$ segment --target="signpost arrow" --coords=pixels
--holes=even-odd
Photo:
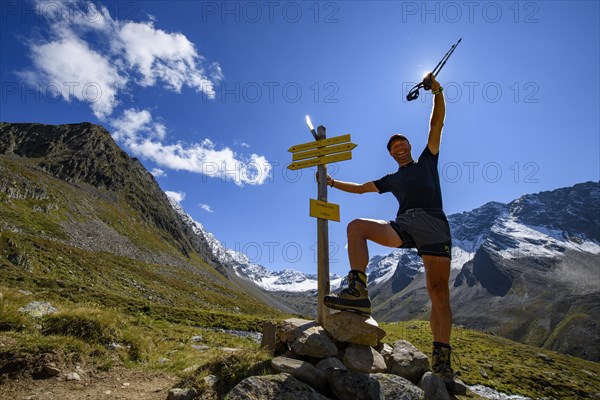
[[[348,152],[344,152],[321,157],[314,158],[306,160],[300,161],[295,162],[290,164],[287,168],[291,170],[295,170],[300,169],[311,167],[319,165],[323,165],[335,162],[343,161],[352,159],[352,155],[351,151],[346,151]]]
[[[323,156],[329,154],[337,153],[346,151],[350,151],[358,146],[354,143],[349,142],[339,145],[324,147],[313,150],[306,151],[295,153],[291,156],[293,161],[301,160],[309,158]]]
[[[318,140],[293,146],[288,149],[288,151],[294,153],[298,152],[326,146],[330,145],[343,143],[348,142],[352,139],[351,138],[350,134],[334,137],[327,139]]]

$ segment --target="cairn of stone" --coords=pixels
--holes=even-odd
[[[398,340],[392,345],[381,342],[386,334],[372,317],[365,317],[354,313],[341,311],[328,316],[322,326],[315,321],[293,318],[277,324],[269,323],[265,325],[262,346],[273,351],[274,357],[271,362],[272,375],[252,376],[242,381],[224,397],[228,400],[245,400],[249,398],[287,399],[292,398],[322,400],[334,399],[341,400],[401,399],[408,400],[437,399],[441,400],[450,399],[442,380],[432,373],[428,357],[406,340]]]

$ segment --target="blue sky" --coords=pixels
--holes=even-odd
[[[350,133],[355,144],[352,160],[328,166],[335,179],[362,183],[378,178],[398,168],[384,147],[389,136],[400,131],[411,139],[415,159],[425,145],[432,98],[428,92],[409,104],[405,94],[461,36],[462,42],[438,77],[445,89],[447,113],[440,155],[440,170],[445,209],[448,214],[470,210],[490,201],[507,202],[523,194],[558,188],[600,178],[599,58],[600,14],[598,1],[452,2],[306,2],[130,1],[113,2],[9,1],[1,2],[0,120],[13,122],[70,123],[89,121],[105,126],[125,151],[141,160],[165,191],[178,192],[183,208],[226,245],[273,270],[291,268],[316,274],[316,219],[309,217],[309,198],[316,198],[315,168],[292,172],[285,169],[292,159],[288,147],[313,140],[303,121],[307,113],[316,125],[326,125],[328,137]],[[345,227],[354,218],[393,219],[398,206],[392,195],[351,195],[332,189],[328,200],[341,206],[341,223],[330,222],[331,271],[343,275],[347,270]],[[371,254],[383,254],[390,250],[373,244]]]

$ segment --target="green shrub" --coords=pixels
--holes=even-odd
[[[228,392],[240,382],[249,376],[260,375],[271,372],[270,363],[271,356],[264,351],[259,351],[251,349],[244,349],[234,353],[220,352],[216,354],[214,358],[200,368],[197,372],[195,386],[202,390],[203,383],[198,378],[210,374],[217,376],[218,378],[216,390],[219,395],[223,395]]]
[[[136,329],[129,329],[124,332],[122,339],[125,346],[127,346],[129,360],[135,362],[144,362],[149,359],[149,355],[152,349],[152,344],[151,339],[140,331]]]
[[[63,312],[46,316],[42,320],[42,333],[45,335],[56,335],[71,336],[92,344],[106,344],[118,340],[119,334],[119,322],[115,315],[108,313],[90,309],[80,309],[76,310]]]
[[[0,292],[0,331],[19,331],[30,330],[32,327],[32,321],[24,314],[18,310],[18,306],[5,297]]]

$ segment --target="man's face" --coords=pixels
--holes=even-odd
[[[393,141],[390,147],[390,154],[401,166],[411,161],[412,161],[411,151],[411,147],[410,143],[406,140],[402,139],[398,139]]]

